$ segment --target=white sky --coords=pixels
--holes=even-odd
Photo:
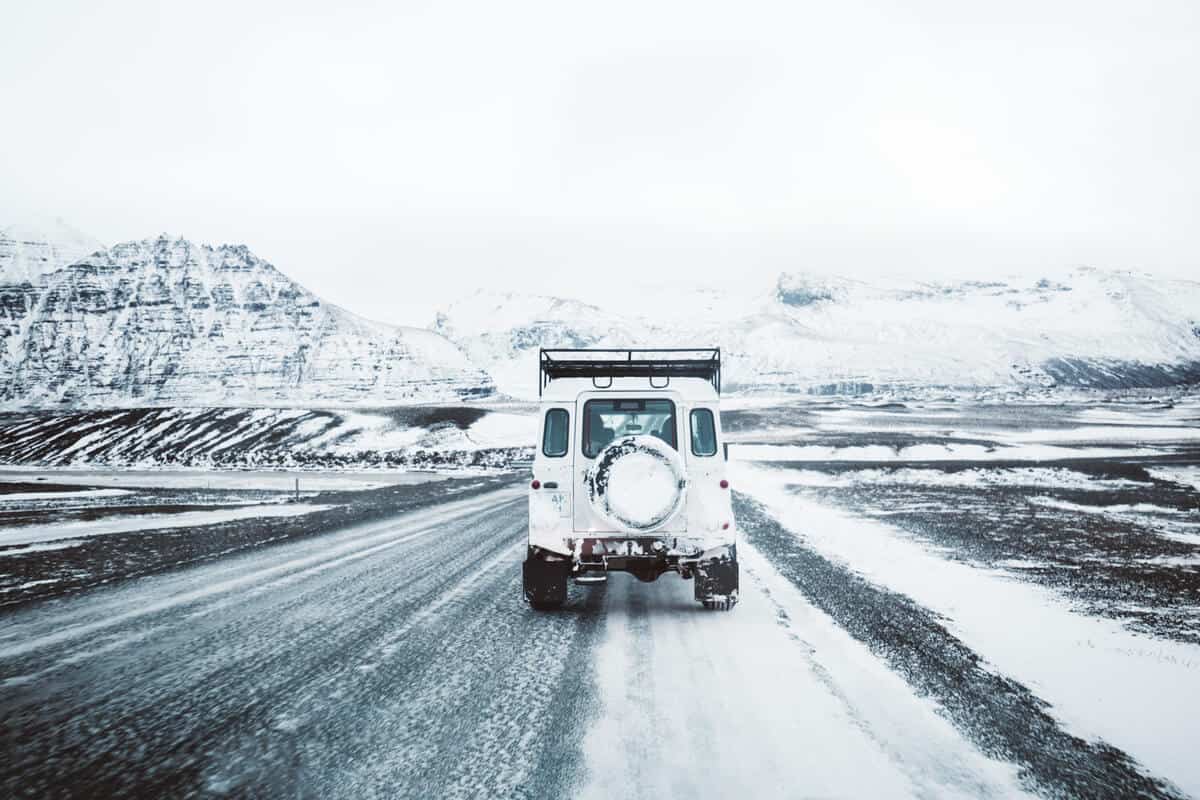
[[[575,295],[632,280],[767,281],[780,270],[809,270],[865,277],[895,274],[981,276],[1084,264],[1200,276],[1200,2],[1137,0],[962,2],[602,2],[168,3],[0,2],[0,220],[53,214],[109,243],[167,232],[210,243],[242,242],[323,297],[378,320],[426,325],[438,306],[476,286]]]

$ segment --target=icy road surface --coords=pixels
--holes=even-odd
[[[1171,795],[1171,788],[1142,778],[1122,754],[1079,747],[1058,783],[1055,765],[983,754],[994,717],[945,713],[946,693],[917,682],[873,651],[878,625],[889,620],[921,633],[922,611],[845,579],[836,595],[848,605],[826,612],[808,603],[786,571],[806,568],[784,531],[760,519],[757,536],[771,551],[742,543],[742,602],[733,613],[704,612],[691,598],[691,584],[670,575],[651,585],[615,574],[607,585],[572,588],[568,606],[558,613],[533,613],[519,597],[527,507],[522,485],[197,566],[38,603],[4,614],[0,642],[0,796],[517,797],[1014,797],[1035,790],[1087,787],[1093,796]],[[1054,722],[1021,705],[1017,697],[1001,722],[1057,748]],[[851,633],[845,615],[855,611],[869,620]],[[961,698],[972,699],[972,676],[964,673]],[[924,646],[941,653],[936,629]],[[822,580],[843,581],[832,566]],[[912,642],[894,643],[900,656]]]

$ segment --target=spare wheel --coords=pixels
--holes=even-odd
[[[597,513],[620,530],[636,533],[648,533],[662,527],[680,512],[684,505],[687,488],[687,478],[680,454],[665,442],[655,437],[638,435],[616,439],[601,451],[588,474],[586,484],[590,502]]]

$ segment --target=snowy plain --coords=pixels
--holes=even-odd
[[[784,545],[768,548],[743,537],[741,603],[729,614],[708,614],[692,602],[691,585],[670,574],[649,585],[618,574],[596,587],[573,586],[566,610],[537,616],[520,601],[525,473],[496,477],[506,488],[463,501],[448,499],[482,478],[390,469],[122,470],[80,463],[70,469],[10,468],[0,478],[23,487],[7,496],[26,509],[129,503],[196,492],[195,502],[231,501],[237,491],[290,495],[299,476],[302,505],[240,498],[247,513],[268,507],[309,509],[299,517],[228,520],[231,533],[206,552],[227,554],[106,588],[60,592],[53,603],[27,602],[8,613],[29,641],[0,638],[0,661],[10,708],[30,708],[28,688],[51,675],[74,689],[55,696],[45,722],[30,722],[16,753],[48,788],[58,778],[42,766],[64,726],[116,704],[76,682],[103,675],[124,687],[126,709],[195,763],[204,790],[285,795],[307,776],[333,797],[372,794],[386,786],[397,796],[547,795],[593,797],[730,796],[1011,797],[1071,794],[1171,797],[1200,794],[1200,774],[1192,763],[1200,658],[1185,604],[1174,612],[1182,628],[1156,633],[1090,607],[1066,588],[1043,581],[1044,552],[998,553],[986,560],[888,521],[913,510],[960,525],[959,493],[988,496],[996,521],[1039,507],[1103,539],[1148,534],[1175,549],[1140,551],[1116,567],[1144,568],[1193,585],[1200,545],[1166,537],[1199,520],[1193,507],[1196,441],[1189,409],[1106,406],[1034,409],[878,407],[790,401],[786,406],[741,402],[722,416],[731,435],[733,487],[780,524]],[[1048,766],[990,745],[992,730],[896,666],[887,641],[880,641],[821,602],[855,603],[862,586],[798,582],[785,561],[797,552],[828,560],[927,618],[998,680],[1015,682],[1081,748]],[[306,442],[332,429],[385,448],[432,440],[487,448],[529,442],[537,430],[529,410],[513,406],[411,431],[382,412],[359,410],[285,420],[312,426]],[[62,558],[61,571],[19,579],[32,592],[81,567],[73,552],[109,559],[124,553],[121,536],[89,536],[73,522],[63,537],[2,546],[0,564]],[[161,780],[173,757],[166,748],[140,752],[119,735],[81,761],[114,785],[139,786],[139,768]],[[264,716],[202,688],[225,658],[254,666],[252,680],[228,685],[233,697],[270,696],[274,711]],[[144,688],[119,670],[139,647],[166,659]],[[169,709],[198,705],[233,727],[197,720],[180,727]],[[482,777],[463,766],[482,754],[503,767]],[[1081,775],[1122,777],[1106,787],[1060,771],[1063,759]],[[1130,582],[1126,604],[1153,604],[1155,598]],[[124,525],[115,507],[87,526]],[[354,523],[351,513],[370,503],[379,511]],[[423,496],[424,510],[404,510],[409,495]],[[190,528],[163,529],[185,544]],[[29,489],[43,477],[55,491]],[[166,562],[138,553],[155,570]]]
[[[1062,596],[997,571],[986,571],[947,558],[877,522],[861,520],[803,499],[788,490],[788,474],[740,463],[734,472],[739,485],[754,487],[753,492],[806,545],[847,564],[869,580],[904,594],[943,617],[952,631],[997,669],[1025,683],[1051,705],[1052,712],[1080,736],[1103,739],[1131,754],[1152,770],[1172,780],[1189,793],[1200,793],[1200,766],[1193,757],[1197,718],[1200,713],[1200,646],[1168,641],[1131,632],[1115,622],[1076,612]]]
[[[278,504],[274,505],[251,505],[237,508],[206,511],[196,511],[171,514],[146,514],[135,516],[117,516],[100,521],[58,522],[50,524],[0,528],[0,547],[70,539],[173,528],[182,528],[232,521],[304,515],[325,509],[329,506],[309,504]],[[6,556],[6,551],[0,551],[0,557]]]

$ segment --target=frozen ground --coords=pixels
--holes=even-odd
[[[484,476],[422,473],[302,475],[299,502],[294,492],[295,476],[284,473],[226,473],[192,470],[166,471],[156,480],[141,472],[93,471],[51,474],[49,481],[45,472],[16,472],[19,481],[0,481],[0,610],[42,599],[57,597],[131,578],[204,563],[266,546],[316,536],[355,523],[376,520],[412,508],[429,506],[513,482],[513,473]],[[120,489],[93,489],[77,480],[124,487]]]
[[[534,418],[530,409],[519,405],[456,405],[360,409],[176,407],[56,412],[0,412],[0,465],[84,468],[102,467],[137,468],[142,467],[329,470],[474,468],[502,470],[531,459]]]
[[[14,499],[12,494],[4,494],[4,486],[18,483],[50,482],[67,486],[176,489],[228,489],[290,492],[299,487],[303,492],[345,489],[369,489],[401,484],[413,484],[442,479],[444,475],[431,471],[400,471],[393,469],[327,471],[263,470],[225,470],[180,468],[134,469],[45,468],[29,467],[0,469],[0,502]]]
[[[300,505],[325,507],[296,516],[36,541],[0,549],[0,794],[321,797],[1200,797],[1200,774],[1192,757],[1200,712],[1200,510],[1195,406],[1171,405],[861,407],[813,404],[745,404],[725,416],[746,457],[765,447],[823,449],[734,464],[743,600],[730,614],[705,612],[691,600],[691,585],[669,575],[650,585],[619,574],[597,587],[573,586],[565,610],[539,615],[521,603],[519,585],[526,509],[521,475],[465,476],[396,483],[366,475],[303,485]],[[20,470],[0,477],[0,506],[14,531],[41,516],[169,515],[285,504],[292,486],[269,476],[239,484],[176,476],[163,480]],[[504,419],[492,435],[513,435]]]
[[[147,514],[111,517],[100,521],[58,522],[7,527],[0,532],[0,548],[12,545],[54,541],[76,537],[81,538],[144,531],[218,524],[243,520],[251,520],[304,515],[327,509],[329,506],[299,503],[281,504],[268,505],[248,505],[232,508],[201,511],[188,511],[164,514]]]

